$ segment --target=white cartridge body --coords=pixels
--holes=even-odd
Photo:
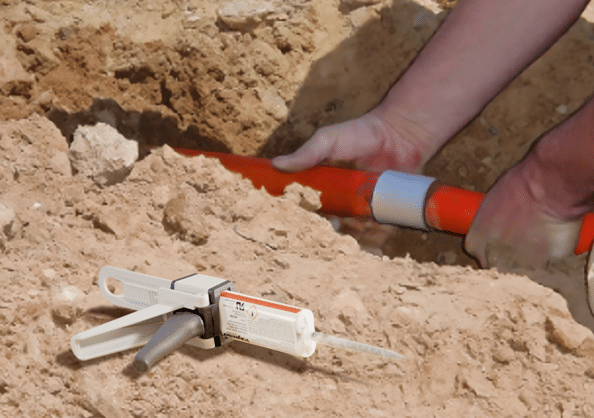
[[[310,310],[273,302],[233,292],[222,292],[219,301],[219,307],[221,323],[221,331],[225,337],[242,341],[294,355],[305,357],[311,356],[315,350],[317,344],[311,337],[314,332],[314,316]]]

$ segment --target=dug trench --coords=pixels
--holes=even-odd
[[[319,127],[358,116],[377,104],[448,14],[431,3],[352,1],[286,2],[280,7],[229,8],[229,2],[190,2],[180,9],[175,2],[111,3],[100,12],[81,2],[6,2],[4,17],[5,61],[16,67],[11,80],[2,79],[0,103],[2,165],[0,171],[2,301],[3,373],[0,379],[1,413],[20,415],[186,416],[189,410],[224,415],[230,406],[242,409],[247,416],[356,415],[392,416],[394,409],[415,417],[442,411],[444,416],[467,416],[472,408],[482,416],[592,416],[591,400],[594,336],[570,318],[565,300],[549,289],[535,285],[526,276],[563,294],[576,321],[593,329],[594,320],[587,307],[583,277],[584,257],[571,257],[539,271],[480,271],[462,249],[462,237],[373,225],[371,221],[345,220],[338,235],[329,221],[298,206],[306,191],[294,191],[274,199],[209,159],[177,157],[168,147],[183,147],[269,157],[296,150]],[[183,348],[145,376],[129,370],[129,352],[85,364],[76,360],[69,351],[68,340],[73,334],[123,314],[105,306],[93,278],[105,263],[173,279],[194,271],[230,278],[241,292],[313,309],[317,326],[323,331],[392,348],[406,355],[409,362],[393,364],[322,348],[306,361],[237,342],[217,352]],[[592,25],[586,14],[565,37],[515,81],[428,163],[425,173],[462,188],[486,192],[501,173],[521,158],[534,139],[575,110],[588,97],[592,84]],[[77,127],[104,122],[140,144],[140,158],[125,181],[105,188],[71,170],[66,155]],[[390,238],[378,248],[374,233],[388,229]],[[304,406],[289,389],[311,397],[312,403]],[[176,393],[165,399],[160,388]],[[161,147],[149,153],[147,145]]]
[[[268,157],[293,151],[307,140],[317,128],[356,117],[376,105],[444,18],[444,13],[436,14],[420,5],[395,3],[358,9],[347,15],[351,27],[341,38],[333,39],[334,48],[322,56],[321,46],[314,47],[315,22],[326,11],[293,9],[289,21],[269,17],[255,27],[247,26],[247,17],[225,23],[220,16],[212,22],[201,22],[191,36],[186,34],[172,49],[161,41],[138,43],[119,35],[109,24],[98,27],[58,27],[52,47],[61,58],[49,63],[43,59],[43,47],[27,47],[22,28],[17,29],[19,56],[40,78],[35,87],[43,101],[31,96],[29,102],[45,108],[45,113],[69,140],[77,126],[106,122],[141,144],[141,158],[146,154],[146,145],[163,145]],[[593,65],[587,58],[575,59],[591,50],[591,24],[583,20],[547,54],[513,83],[427,165],[424,173],[461,188],[486,192],[498,176],[522,157],[534,139],[561,120],[585,100],[591,80],[587,70]],[[432,261],[442,265],[478,266],[462,249],[463,237],[379,225],[370,220],[342,219],[339,231],[354,236],[364,249],[391,257],[409,255],[417,261]],[[574,315],[582,323],[594,326],[584,295],[583,279],[576,284],[567,278],[583,276],[584,257],[568,260],[537,272],[522,272],[564,294],[571,302]],[[573,77],[567,87],[564,83],[571,72]]]

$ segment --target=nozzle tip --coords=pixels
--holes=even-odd
[[[142,373],[147,371],[149,367],[149,364],[142,358],[138,358],[138,356],[137,356],[134,361],[134,365],[137,371]]]

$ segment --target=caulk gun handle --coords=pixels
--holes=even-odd
[[[190,312],[181,312],[172,315],[159,329],[153,336],[149,342],[139,351],[135,358],[134,363],[137,370],[143,372],[147,370],[160,360],[180,347],[192,338],[204,335],[204,324],[201,318],[197,315]]]

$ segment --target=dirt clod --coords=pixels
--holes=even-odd
[[[100,123],[94,126],[83,126],[77,129],[74,135],[74,139],[70,147],[69,157],[73,168],[78,172],[91,178],[98,184],[104,186],[112,185],[122,181],[131,170],[134,163],[138,157],[138,143],[127,139],[111,126],[104,123]]]

